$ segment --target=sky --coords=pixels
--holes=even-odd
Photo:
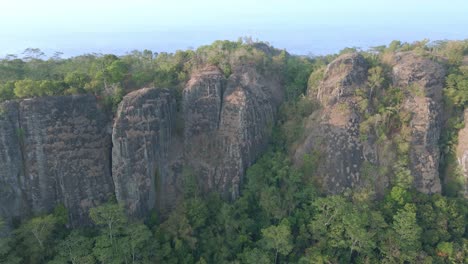
[[[279,48],[284,48],[295,54],[313,54],[317,55],[337,52],[345,47],[358,47],[365,48],[385,44],[395,39],[411,42],[425,38],[432,40],[468,38],[468,0],[462,0],[321,0],[317,1],[309,0],[227,0],[172,0],[166,1],[152,0],[0,0],[0,57],[10,53],[18,54],[27,48],[39,48],[49,54],[59,50],[67,56],[72,56],[90,52],[123,54],[135,49],[148,49],[158,52],[164,51],[172,52],[178,49],[196,48],[219,39],[236,40],[240,37],[247,36],[266,41]]]

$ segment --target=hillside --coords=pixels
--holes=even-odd
[[[39,50],[28,49],[24,58],[9,56],[0,62],[0,263],[385,263],[463,263],[467,262],[468,169],[468,41],[451,41],[403,43],[397,41],[365,51],[347,48],[338,54],[318,57],[295,56],[264,43],[247,40],[217,41],[211,45],[172,54],[135,51],[124,56],[90,54],[66,59],[56,57],[45,59]]]

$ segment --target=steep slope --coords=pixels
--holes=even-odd
[[[185,132],[184,140],[185,146],[185,160],[197,178],[200,186],[203,190],[219,190],[226,198],[235,199],[239,194],[239,188],[246,168],[251,165],[262,152],[266,146],[271,128],[274,124],[276,111],[283,98],[283,91],[277,76],[270,75],[266,76],[259,73],[252,67],[244,66],[234,69],[233,74],[226,80],[220,70],[214,67],[210,66],[193,75],[184,90],[183,108],[184,106]]]
[[[162,89],[146,88],[127,94],[119,106],[114,124],[112,138],[113,143],[112,158],[112,170],[117,200],[125,205],[130,215],[144,217],[149,211],[158,207],[172,203],[176,192],[169,159],[171,150],[173,146],[172,140],[175,121],[176,101],[170,90]]]
[[[11,220],[19,217],[25,213],[26,205],[21,186],[21,183],[25,181],[24,174],[23,159],[21,149],[21,145],[19,134],[20,130],[19,123],[19,107],[17,102],[7,102],[0,104],[0,216],[4,219]]]
[[[19,215],[23,216],[32,213],[50,212],[57,204],[64,204],[69,210],[69,216],[72,224],[79,224],[87,220],[87,210],[108,199],[113,193],[113,185],[110,173],[110,136],[107,130],[107,120],[105,115],[98,107],[94,96],[79,96],[49,97],[23,100],[18,102],[8,102],[3,104],[4,114],[7,118],[7,124],[1,126],[5,132],[2,142],[2,149],[7,150],[0,161],[0,168],[10,167],[10,170],[2,170],[0,179],[6,179],[10,186],[9,195],[0,196],[3,211],[9,211],[8,217]]]
[[[465,127],[459,131],[458,138],[458,143],[456,152],[457,156],[457,159],[461,169],[462,174],[464,178],[464,195],[467,199],[468,197],[468,109],[465,109],[464,116],[464,121]]]
[[[364,152],[364,146],[359,137],[359,125],[361,118],[357,109],[357,101],[355,97],[355,91],[366,83],[367,78],[368,64],[362,56],[356,53],[342,55],[327,66],[323,80],[320,84],[317,97],[323,107],[318,113],[313,113],[307,125],[308,136],[295,152],[295,161],[300,164],[305,153],[310,153],[314,150],[321,153],[323,162],[319,167],[317,172],[320,176],[319,181],[326,190],[333,193],[340,193],[347,187],[353,187],[361,185],[360,170],[365,159]]]
[[[295,151],[295,164],[301,164],[304,155],[319,151],[321,158],[317,170],[317,180],[326,192],[339,193],[347,188],[364,187],[372,189],[380,195],[392,180],[392,176],[384,171],[396,171],[397,159],[397,142],[391,141],[396,135],[406,140],[409,147],[407,167],[414,178],[414,187],[423,193],[439,193],[441,189],[438,171],[439,161],[439,150],[438,143],[441,127],[442,88],[444,83],[445,71],[439,64],[410,52],[395,54],[391,67],[391,83],[397,92],[401,90],[401,105],[381,110],[374,115],[371,123],[387,126],[389,116],[397,114],[406,117],[401,121],[409,130],[408,136],[398,135],[405,132],[389,131],[396,134],[378,138],[375,134],[362,134],[362,126],[365,121],[369,122],[367,113],[371,112],[358,94],[358,90],[367,91],[368,65],[365,59],[357,53],[342,55],[328,65],[319,87],[317,97],[323,108],[310,116],[306,126],[307,136]],[[389,110],[391,114],[379,112]]]
[[[414,176],[416,189],[425,193],[441,193],[441,187],[438,169],[439,165],[439,148],[438,143],[440,135],[441,126],[442,92],[445,80],[445,72],[442,66],[428,59],[417,56],[413,53],[408,52],[395,54],[393,70],[393,86],[406,87],[405,100],[403,106],[405,110],[411,113],[411,118],[410,125],[411,129],[410,156],[410,168]]]
[[[266,147],[271,128],[275,121],[276,110],[281,102],[283,93],[279,80],[273,76],[263,76],[251,67],[243,67],[235,69],[233,74],[227,79],[217,67],[207,66],[192,75],[183,92],[182,104],[183,116],[177,122],[183,121],[183,136],[175,131],[177,106],[174,95],[164,89],[142,89],[126,95],[119,106],[113,129],[113,175],[118,201],[124,204],[130,215],[138,217],[145,216],[150,210],[157,209],[162,215],[171,210],[186,191],[188,182],[194,183],[202,193],[218,191],[227,198],[234,199],[239,195],[239,188],[246,168],[251,165]]]

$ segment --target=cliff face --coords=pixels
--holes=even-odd
[[[274,124],[276,111],[283,98],[283,92],[278,78],[274,76],[263,76],[251,67],[242,67],[235,69],[233,74],[226,80],[220,70],[215,67],[208,67],[193,75],[184,90],[183,101],[185,128],[184,142],[186,164],[193,172],[203,190],[218,190],[226,197],[234,199],[238,196],[241,182],[246,168],[251,165],[262,152],[266,146],[271,128]]]
[[[98,109],[96,99],[92,96],[63,96],[23,100],[19,102],[8,102],[3,104],[2,137],[1,141],[3,153],[0,162],[0,168],[11,168],[1,170],[1,179],[9,183],[8,195],[0,196],[2,211],[9,212],[7,216],[20,216],[36,213],[51,211],[57,204],[64,204],[69,210],[70,221],[74,224],[81,223],[87,219],[87,210],[103,201],[107,200],[113,192],[113,184],[110,172],[110,136],[107,130],[107,120],[104,113]]]
[[[465,109],[464,116],[464,121],[465,127],[459,131],[458,138],[457,152],[456,153],[457,155],[457,159],[461,169],[462,174],[464,178],[464,194],[465,198],[468,198],[468,109]]]
[[[167,90],[150,89],[146,88],[127,94],[119,106],[114,124],[112,138],[113,145],[112,154],[112,175],[114,180],[116,196],[119,202],[124,204],[130,214],[134,216],[145,216],[151,210],[169,203],[175,194],[175,184],[170,161],[172,142],[172,135],[175,122],[176,103],[173,95]]]
[[[218,191],[227,199],[237,199],[245,171],[265,150],[278,108],[283,101],[283,89],[278,75],[258,72],[251,66],[236,66],[228,79],[217,67],[209,66],[193,74],[183,90],[181,102],[176,102],[176,97],[170,90],[149,88],[141,89],[127,94],[119,106],[111,129],[110,118],[99,108],[95,97],[90,95],[50,97],[0,103],[0,216],[8,219],[21,218],[37,213],[50,212],[57,204],[64,204],[70,211],[70,218],[73,224],[86,223],[88,209],[99,204],[115,194],[118,201],[126,207],[129,214],[141,218],[154,209],[164,215],[171,210],[184,193],[187,182],[196,184],[201,192]],[[295,163],[300,164],[306,154],[321,153],[315,178],[328,193],[339,193],[348,188],[370,188],[380,195],[392,180],[390,173],[381,173],[381,168],[391,168],[397,163],[395,142],[384,144],[374,135],[362,136],[361,127],[368,117],[362,106],[361,89],[367,87],[369,64],[360,54],[347,54],[339,57],[328,66],[318,89],[317,98],[323,108],[311,114],[306,124],[306,136],[295,151]],[[439,160],[438,142],[441,128],[442,90],[445,72],[439,64],[411,53],[399,53],[394,56],[389,73],[392,85],[402,89],[402,101],[397,110],[408,114],[408,161],[406,165],[414,177],[414,186],[424,193],[438,193],[441,189],[438,172]],[[459,162],[468,178],[468,133],[465,129],[460,132],[457,154]]]
[[[361,185],[360,170],[365,159],[364,152],[364,146],[360,139],[359,132],[359,125],[361,118],[357,109],[357,100],[355,96],[355,90],[366,84],[369,65],[361,55],[354,53],[341,56],[328,65],[318,91],[317,97],[323,107],[318,113],[314,113],[309,119],[307,126],[308,136],[296,151],[295,158],[297,163],[301,162],[305,154],[309,154],[314,150],[322,154],[321,163],[317,172],[320,177],[319,181],[324,189],[333,193],[340,193],[347,187],[356,187]]]
[[[126,95],[120,104],[111,131],[107,117],[98,107],[94,96],[71,96],[38,98],[2,103],[0,119],[0,166],[1,196],[0,215],[9,219],[50,211],[58,204],[63,204],[69,209],[71,222],[79,224],[87,220],[88,209],[106,200],[115,193],[117,200],[127,208],[129,214],[136,217],[146,216],[153,209],[163,214],[170,211],[184,192],[185,182],[189,180],[197,183],[201,191],[219,190],[226,198],[237,198],[245,169],[252,164],[265,148],[277,109],[281,102],[283,93],[278,78],[271,76],[263,76],[251,67],[237,68],[228,80],[218,68],[210,66],[193,75],[183,92],[182,115],[178,120],[183,125],[184,133],[176,132],[177,103],[174,94],[168,90],[144,88]]]
[[[445,72],[442,66],[428,59],[422,58],[417,56],[412,53],[401,53],[396,55],[394,59],[395,63],[393,67],[393,85],[407,88],[405,93],[406,97],[404,103],[403,108],[411,114],[410,168],[414,176],[416,189],[425,193],[441,193],[441,187],[438,169],[440,151],[438,145],[442,122],[441,123],[442,91],[445,80]]]
[[[20,142],[19,134],[20,130],[19,123],[19,106],[17,102],[7,102],[0,105],[0,217],[8,220],[20,217],[25,212],[26,206],[21,185],[25,180],[24,175],[23,159]]]
[[[277,108],[281,102],[283,93],[278,78],[262,76],[250,67],[239,68],[227,79],[217,67],[209,66],[192,75],[183,92],[182,104],[183,115],[177,122],[183,121],[183,135],[175,132],[176,120],[176,99],[168,90],[142,89],[126,95],[119,107],[113,129],[113,169],[112,169],[117,199],[126,206],[130,214],[137,217],[146,215],[155,208],[163,214],[171,210],[184,193],[185,184],[189,181],[196,184],[201,192],[216,190],[220,192],[227,198],[235,199],[239,193],[239,187],[246,168],[252,164],[265,148],[271,127],[274,123]]]
[[[379,194],[386,187],[391,179],[378,171],[379,168],[387,167],[391,168],[395,163],[396,150],[394,146],[379,143],[375,136],[362,135],[360,131],[360,125],[365,118],[358,109],[359,99],[356,95],[356,90],[367,86],[368,65],[362,56],[357,54],[346,54],[339,57],[328,66],[323,79],[319,86],[317,97],[323,107],[320,111],[311,115],[306,126],[307,136],[297,149],[295,153],[296,164],[300,164],[305,154],[310,154],[316,149],[322,154],[317,173],[319,175],[317,181],[321,183],[324,190],[333,193],[341,192],[346,188],[370,186]],[[403,102],[400,110],[409,113],[409,168],[414,178],[414,185],[419,191],[427,193],[439,193],[441,189],[438,171],[439,161],[439,152],[438,143],[441,127],[442,88],[444,83],[445,71],[440,65],[428,59],[422,58],[410,53],[399,53],[394,56],[391,73],[392,85],[396,87],[400,87],[403,92]]]

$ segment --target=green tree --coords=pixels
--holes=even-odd
[[[463,73],[459,74],[450,74],[446,79],[446,87],[444,91],[446,96],[455,106],[463,108],[464,106],[468,105],[468,66],[464,66],[466,67],[461,67]]]
[[[43,216],[35,217],[26,222],[19,227],[19,229],[15,230],[16,238],[19,242],[22,249],[22,255],[26,257],[27,263],[39,263],[45,259],[51,252],[54,237],[53,236],[54,232],[57,227],[57,222],[56,218],[52,215]]]
[[[267,250],[273,250],[274,254],[274,259],[275,259],[274,263],[277,263],[278,257],[278,253],[285,256],[289,254],[293,249],[292,238],[290,227],[288,221],[283,220],[279,225],[273,226],[268,227],[262,230],[262,241],[263,247]]]
[[[67,73],[64,79],[64,82],[68,85],[71,92],[74,93],[78,93],[83,92],[86,85],[92,79],[85,73],[83,73],[75,71],[76,72],[71,72]]]
[[[399,248],[401,252],[401,259],[411,262],[415,260],[416,256],[418,255],[421,248],[421,244],[420,240],[421,234],[421,229],[418,225],[416,217],[416,208],[414,204],[406,204],[402,210],[401,208],[393,218],[393,228],[397,235],[396,240]]]
[[[86,237],[80,234],[80,230],[74,230],[63,240],[58,243],[56,247],[56,251],[57,253],[55,257],[49,264],[69,263],[76,264],[93,264],[97,262],[92,254],[92,251],[94,243],[94,239]]]
[[[126,243],[124,243],[124,248],[128,250],[131,261],[131,263],[145,263],[149,260],[148,255],[150,255],[150,251],[151,247],[150,248],[152,234],[148,227],[143,224],[133,223],[135,224],[131,224],[125,228],[125,233],[126,237],[125,239]]]
[[[42,94],[38,91],[36,82],[32,81],[34,80],[24,79],[26,80],[20,80],[15,82],[15,84],[14,93],[16,97],[21,98],[30,97],[41,96]]]
[[[9,81],[3,84],[0,84],[0,101],[7,100],[9,100],[15,98],[14,87],[14,83],[13,81]]]
[[[5,233],[4,235],[5,229],[5,223],[0,217],[0,260],[2,260],[5,255],[10,251],[9,242],[7,238],[5,238]]]
[[[117,231],[120,228],[127,222],[127,218],[122,207],[120,205],[112,203],[109,203],[90,209],[90,217],[95,224],[106,228],[106,233],[112,245],[114,239],[114,235]]]
[[[242,263],[249,264],[269,264],[272,262],[271,259],[266,252],[262,251],[261,249],[255,248],[252,249],[250,248],[246,249],[245,249],[240,258],[242,261]]]
[[[373,67],[368,70],[369,75],[368,80],[368,84],[370,89],[369,94],[369,99],[371,99],[373,95],[374,90],[377,89],[381,88],[385,79],[384,79],[382,67],[378,66],[374,67]]]

